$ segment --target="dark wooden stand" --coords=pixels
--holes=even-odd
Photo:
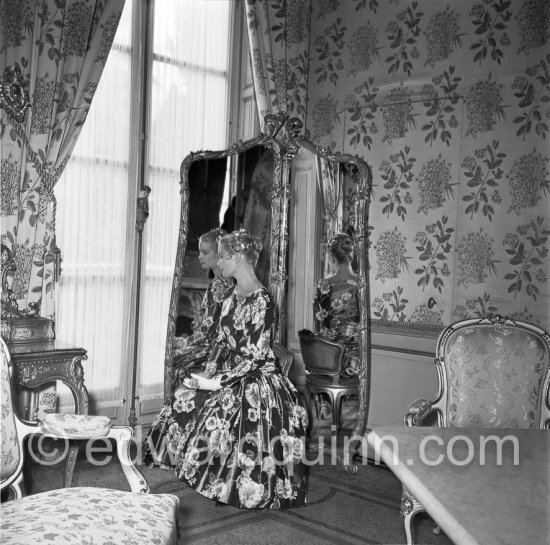
[[[13,366],[13,383],[19,391],[17,407],[21,420],[35,421],[38,408],[38,394],[35,390],[39,387],[59,381],[67,385],[73,394],[76,414],[88,414],[88,393],[84,383],[84,373],[81,361],[87,358],[85,349],[71,346],[55,340],[43,342],[9,343],[9,349]],[[69,447],[66,465],[64,484],[66,488],[71,486],[74,468],[79,448],[78,442],[74,442]]]

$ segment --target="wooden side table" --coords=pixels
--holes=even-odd
[[[81,361],[88,358],[85,349],[68,345],[58,340],[42,342],[10,343],[8,347],[10,352],[13,368],[13,382],[19,390],[19,409],[21,419],[31,421],[36,420],[36,414],[38,407],[38,392],[34,391],[39,387],[52,383],[58,380],[67,385],[75,399],[75,414],[88,414],[89,399],[87,390],[84,384],[84,373]],[[69,448],[65,472],[65,487],[70,487],[79,448],[78,443],[73,443]]]

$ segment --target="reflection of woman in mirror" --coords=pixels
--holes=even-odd
[[[193,323],[193,334],[187,338],[176,337],[174,341],[175,355],[173,366],[173,373],[172,392],[181,385],[185,375],[191,371],[203,371],[208,375],[214,375],[215,369],[205,368],[218,322],[223,301],[233,286],[233,282],[224,278],[221,274],[221,270],[217,267],[218,255],[218,242],[225,233],[221,228],[215,228],[202,235],[199,239],[199,261],[203,269],[212,272],[213,276],[209,283],[201,304],[202,315],[201,320]]]
[[[314,297],[314,312],[316,331],[326,337],[345,346],[342,371],[342,377],[353,377],[359,375],[360,361],[358,341],[358,330],[360,318],[359,307],[359,294],[358,279],[352,267],[354,244],[352,239],[346,233],[339,233],[329,241],[328,246],[333,264],[336,270],[334,274],[317,282]]]
[[[176,457],[176,475],[205,497],[241,508],[291,508],[305,504],[307,490],[306,467],[303,462],[306,412],[298,403],[294,387],[282,373],[272,349],[271,329],[275,319],[275,308],[269,292],[258,280],[254,269],[262,246],[258,239],[242,229],[221,238],[219,246],[219,265],[225,278],[236,279],[236,287],[223,304],[217,332],[217,346],[211,356],[213,365],[219,369],[227,366],[229,370],[208,378],[195,374],[176,391],[172,411],[161,413],[160,417],[170,430],[171,449]],[[196,406],[195,401],[200,392],[208,392],[208,397],[201,407]]]

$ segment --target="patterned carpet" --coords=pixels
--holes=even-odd
[[[214,501],[206,499],[179,481],[171,471],[140,467],[150,486],[152,493],[173,493],[180,498],[180,544],[221,545],[233,544],[246,545],[264,545],[365,544],[398,544],[406,542],[400,515],[401,484],[389,469],[369,463],[360,463],[357,473],[349,473],[326,457],[324,464],[314,465],[310,468],[308,505],[297,509],[282,511],[256,510],[243,510],[227,506],[217,507]],[[94,467],[82,455],[77,461],[73,482],[73,486],[101,486],[130,490],[116,459],[102,467]],[[64,464],[49,467],[33,464],[31,471],[33,478],[32,493],[62,487]],[[448,545],[452,542],[445,536],[432,534],[432,520],[420,514],[415,520],[417,544]],[[326,429],[321,422],[315,432],[324,435]]]

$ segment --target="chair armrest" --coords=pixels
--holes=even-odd
[[[87,441],[89,446],[94,440],[103,439],[103,440],[112,439],[116,442],[117,455],[125,476],[130,486],[132,492],[144,494],[149,492],[149,487],[146,480],[134,464],[131,458],[130,448],[134,439],[132,429],[128,426],[111,425],[110,417],[98,416],[49,413],[40,423],[41,433],[58,439]]]
[[[404,420],[405,425],[412,427],[417,425],[423,421],[428,415],[432,410],[432,404],[430,401],[423,399],[417,399],[410,404],[408,409],[408,413],[405,415]]]
[[[117,448],[117,455],[123,471],[133,493],[145,494],[149,493],[149,486],[145,478],[135,466],[130,454],[130,448],[133,441],[133,431],[131,427],[127,426],[112,425],[108,437],[115,440]],[[137,455],[139,455],[141,446],[137,445]]]

